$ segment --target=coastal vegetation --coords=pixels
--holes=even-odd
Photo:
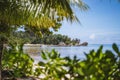
[[[57,34],[52,34],[50,35],[43,35],[43,37],[35,39],[32,43],[35,44],[41,44],[54,45],[62,45],[60,46],[64,45],[62,46],[69,45],[70,46],[75,45],[79,45],[80,43],[80,39],[75,38],[77,39],[72,39],[69,37],[65,35]]]
[[[41,56],[43,60],[38,62],[39,63],[34,64],[34,60],[27,54],[23,53],[23,45],[11,44],[9,49],[5,48],[4,51],[5,54],[4,54],[2,62],[3,68],[3,75],[2,75],[4,79],[9,79],[9,80],[21,78],[25,79],[25,80],[29,78],[33,80],[35,79],[46,80],[62,80],[60,79],[69,80],[119,80],[120,78],[120,51],[117,45],[115,44],[112,45],[114,52],[107,50],[104,53],[103,50],[103,46],[100,46],[98,50],[96,51],[92,50],[88,53],[84,53],[84,55],[87,57],[83,60],[81,60],[75,56],[72,58],[68,57],[70,56],[62,57],[61,57],[60,53],[54,50],[54,49],[50,52],[42,51]]]
[[[71,58],[67,56],[65,57],[61,57],[59,53],[57,51],[53,50],[50,52],[46,52],[42,51],[41,56],[44,61],[39,61],[39,62],[35,64],[33,59],[26,53],[24,53],[23,49],[23,45],[26,43],[36,43],[59,45],[61,41],[62,42],[63,42],[67,45],[76,45],[80,43],[79,39],[72,39],[64,35],[57,34],[51,35],[52,31],[50,30],[56,31],[61,27],[62,23],[62,21],[66,19],[67,20],[71,22],[76,21],[80,22],[79,21],[73,11],[73,7],[81,9],[79,10],[86,10],[89,8],[88,7],[83,1],[79,0],[0,0],[0,80],[15,80],[19,78],[27,78],[32,77],[33,80],[35,79],[46,80],[63,80],[61,79],[68,80],[119,80],[120,78],[120,51],[117,45],[113,43],[113,48],[114,52],[107,50],[104,52],[102,51],[103,47],[104,46],[100,46],[100,48],[96,51],[92,50],[88,53],[85,53],[86,58],[83,60],[78,59],[76,55],[72,60]],[[18,31],[22,26],[24,29],[23,33]],[[88,43],[84,43],[85,46]],[[4,45],[7,44],[7,46]]]
[[[8,40],[10,39],[11,35],[10,35],[11,33],[16,31],[16,29],[22,26],[23,26],[28,29],[37,36],[39,37],[42,36],[43,33],[49,33],[51,28],[53,31],[57,31],[58,28],[60,28],[62,21],[65,19],[71,22],[75,21],[79,21],[73,11],[71,5],[74,7],[74,6],[81,10],[87,10],[88,8],[88,7],[85,3],[81,1],[67,0],[49,0],[51,1],[47,0],[0,0],[0,80],[2,80],[1,73],[2,75],[2,63],[3,49],[4,49],[3,45],[7,43],[8,45]]]
[[[47,45],[51,46],[49,45],[54,46],[87,46],[88,44],[88,42],[82,42],[81,44],[80,39],[76,38],[73,39],[65,35],[57,34],[52,34],[50,35],[43,35],[43,37],[40,37],[36,39],[31,43],[34,44],[43,44]]]
[[[12,36],[17,37],[20,39],[21,39],[25,42],[23,43],[29,44],[27,43],[32,44],[40,44],[47,45],[51,46],[49,45],[53,46],[51,45],[56,46],[86,46],[89,44],[86,42],[82,42],[81,44],[80,39],[76,38],[73,38],[73,39],[67,36],[68,35],[55,34],[49,33],[51,34],[43,34],[42,37],[37,37],[33,34],[35,33],[31,33],[31,34],[27,31],[29,30],[26,31],[16,31],[12,33]]]

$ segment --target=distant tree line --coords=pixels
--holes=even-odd
[[[74,38],[76,39],[71,39],[71,38],[65,35],[57,34],[51,34],[49,35],[43,35],[43,37],[36,38],[32,43],[35,44],[47,44],[51,45],[49,44],[55,45],[59,45],[60,43],[64,43],[66,45],[76,45],[80,43],[80,39]]]
[[[41,37],[38,36],[37,38],[36,35],[33,34],[29,32],[25,31],[17,31],[13,33],[13,36],[17,37],[22,39],[24,43],[39,44],[55,45],[60,45],[58,44],[62,43],[66,45],[79,45],[80,43],[80,39],[77,38],[73,39],[67,36],[68,35],[54,34],[49,33],[51,34],[45,34]]]

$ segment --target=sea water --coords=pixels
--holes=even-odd
[[[76,54],[77,58],[81,59],[85,59],[85,54],[83,53],[88,53],[93,49],[96,51],[100,46],[102,44],[90,44],[87,46],[78,46],[64,47],[49,47],[51,46],[47,47],[48,46],[40,47],[24,47],[24,52],[30,54],[31,57],[34,58],[35,61],[39,61],[42,60],[40,56],[40,54],[42,50],[50,52],[53,48],[54,49],[60,53],[61,57],[63,57],[70,56],[68,57],[73,58]],[[115,53],[113,49],[112,48],[112,44],[103,44],[103,52],[107,51],[105,50],[110,50]],[[120,45],[118,45],[119,49],[120,51]]]

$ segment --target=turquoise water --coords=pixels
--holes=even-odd
[[[84,52],[87,53],[91,50],[93,49],[96,50],[99,48],[100,44],[89,44],[88,46],[84,46],[72,47],[25,47],[24,50],[25,52],[30,54],[31,56],[32,57],[36,60],[38,61],[41,60],[40,53],[42,50],[51,51],[53,49],[54,49],[60,53],[61,55],[61,57],[69,56],[69,57],[73,58],[74,54],[75,55],[80,59],[84,59],[85,57]],[[103,46],[103,51],[108,50],[110,50],[114,52],[112,48],[112,45],[110,44],[103,44],[104,48]],[[120,50],[120,45],[118,45],[118,46]]]

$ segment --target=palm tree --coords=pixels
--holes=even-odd
[[[85,10],[89,7],[88,6],[80,0],[0,0],[0,75],[1,75],[2,66],[1,63],[2,57],[3,45],[7,40],[6,36],[8,37],[10,33],[11,32],[15,30],[19,27],[22,26],[29,28],[30,30],[39,35],[43,34],[42,33],[41,30],[44,29],[49,31],[50,27],[51,28],[55,29],[60,27],[61,26],[57,24],[60,24],[62,20],[66,18],[66,19],[72,21],[70,22],[77,20],[75,21],[79,21],[76,16],[75,16],[71,6],[76,6],[80,9]],[[0,80],[2,79],[1,76],[0,76]]]

